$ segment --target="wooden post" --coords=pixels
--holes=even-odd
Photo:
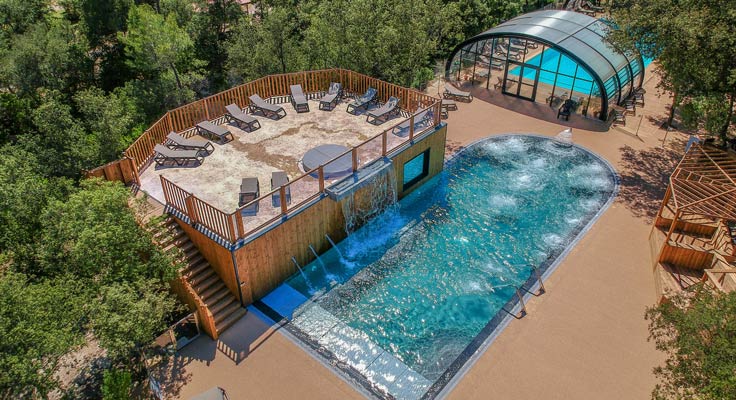
[[[279,189],[279,197],[281,209],[281,213],[284,217],[287,213],[287,206],[286,193],[285,186],[281,186]]]
[[[318,168],[318,172],[319,188],[320,193],[324,193],[325,187],[324,170],[324,168],[321,164]]]
[[[204,106],[205,112],[205,116],[208,121],[210,120],[209,111],[209,107],[207,99],[208,98],[204,98],[202,101]]]
[[[383,131],[382,134],[382,156],[385,157],[386,157],[387,153],[387,131]]]
[[[351,150],[352,156],[352,171],[355,172],[357,171],[358,167],[358,159],[357,148],[352,148],[352,152]]]
[[[409,140],[410,142],[413,141],[414,135],[414,114],[412,114],[410,118],[410,123]]]
[[[193,196],[190,195],[185,198],[185,202],[187,209],[187,213],[191,224],[194,225],[197,221],[198,220],[195,208],[193,202]]]
[[[236,236],[234,223],[232,219],[228,218],[227,221],[228,221],[229,239],[233,244],[237,239],[237,236]]]
[[[236,224],[238,228],[238,233],[239,233],[238,237],[241,238],[245,237],[246,232],[245,231],[243,220],[242,216],[240,212],[240,208],[233,213],[233,217],[235,218]]]

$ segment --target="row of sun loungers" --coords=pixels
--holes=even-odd
[[[240,189],[238,205],[240,207],[248,205],[241,210],[241,214],[251,216],[257,215],[259,208],[259,202],[249,204],[260,197],[260,185],[257,177],[248,177],[242,179]],[[271,175],[271,192],[285,185],[284,194],[286,204],[291,204],[291,198],[290,187],[286,186],[290,181],[288,175],[283,171],[274,171]],[[281,190],[275,192],[271,195],[273,207],[281,207]]]

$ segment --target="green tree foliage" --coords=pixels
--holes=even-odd
[[[119,40],[123,43],[130,68],[140,74],[142,83],[146,84],[150,83],[158,89],[175,89],[170,91],[158,90],[159,95],[164,97],[163,108],[172,108],[186,102],[193,100],[195,93],[193,88],[201,82],[202,78],[199,71],[204,64],[194,57],[194,43],[185,30],[178,26],[175,15],[171,14],[167,17],[157,14],[148,4],[131,7],[128,17],[128,32],[118,34]]]
[[[13,34],[19,34],[24,33],[27,29],[38,21],[42,20],[49,10],[49,6],[45,0],[0,0],[0,29],[2,40]]]
[[[663,87],[676,93],[676,102],[693,97],[703,96],[709,98],[725,97],[727,113],[718,131],[721,136],[725,136],[733,122],[733,110],[736,93],[736,60],[733,56],[733,50],[736,46],[736,13],[731,12],[734,8],[733,2],[728,0],[710,1],[706,2],[695,0],[673,2],[665,0],[629,0],[614,2],[612,8],[613,20],[622,28],[612,34],[613,39],[623,46],[633,47],[636,43],[645,57],[656,58],[661,74]]]
[[[130,194],[121,184],[96,180],[86,180],[81,182],[81,190],[73,194],[64,201],[52,201],[43,216],[42,241],[39,253],[41,262],[39,268],[43,276],[56,276],[68,273],[103,284],[111,284],[124,281],[133,282],[139,277],[155,278],[165,282],[174,277],[175,272],[170,259],[163,254],[153,243],[149,234],[142,231],[128,205]]]
[[[91,318],[95,335],[99,338],[101,345],[107,350],[109,355],[116,359],[122,359],[129,358],[140,345],[149,343],[156,333],[160,332],[167,327],[166,321],[168,316],[176,309],[177,304],[167,291],[163,290],[160,284],[155,281],[139,280],[133,283],[116,283],[104,288],[99,302],[96,306]]]
[[[0,382],[0,393],[9,398],[45,398],[50,391],[57,387],[58,383],[54,377],[60,358],[74,346],[80,344],[83,336],[79,316],[85,297],[81,292],[82,287],[70,277],[61,277],[52,281],[30,282],[20,273],[6,272],[0,275],[0,339]]]
[[[647,318],[650,322],[650,334],[658,349],[666,353],[667,357],[664,365],[656,368],[655,373],[660,380],[652,395],[653,400],[679,400],[690,399],[715,400],[736,398],[736,292],[715,294],[706,290],[689,301],[677,296],[672,301],[647,310]]]
[[[108,0],[104,1],[92,0],[71,0],[75,3],[72,7],[76,10],[81,11],[81,17],[84,29],[90,42],[93,46],[97,46],[114,36],[119,32],[125,30],[129,11],[134,5],[134,0]]]
[[[112,369],[112,370],[105,371],[103,378],[102,395],[102,400],[130,400],[132,379],[130,372]]]

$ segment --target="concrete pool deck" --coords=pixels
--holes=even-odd
[[[661,141],[666,133],[658,127],[666,117],[669,96],[657,97],[656,78],[646,82],[646,107],[638,108],[627,128],[613,128],[606,133],[574,129],[573,140],[609,161],[621,176],[621,189],[615,201],[571,251],[545,283],[547,293],[527,303],[528,315],[509,324],[449,393],[449,399],[636,399],[649,398],[655,383],[652,368],[661,363],[663,357],[648,340],[647,322],[644,318],[645,308],[655,303],[654,282],[647,241],[653,215],[665,189],[666,179],[684,149],[681,134],[670,132],[664,149]],[[173,398],[187,399],[215,385],[225,388],[231,399],[351,399],[364,397],[328,368],[253,313],[249,313],[215,341],[203,336],[180,351],[167,365],[166,391]],[[459,110],[449,112],[447,148],[452,152],[482,137],[514,132],[554,136],[565,127],[553,122],[534,118],[477,99],[470,103],[459,103]],[[634,133],[640,119],[642,115],[638,137]],[[436,88],[429,88],[428,93],[437,93]]]

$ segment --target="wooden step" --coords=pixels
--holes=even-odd
[[[192,287],[196,287],[200,284],[206,281],[214,276],[217,276],[213,268],[206,268],[201,270],[198,274],[187,277],[187,281],[189,282]]]
[[[227,296],[220,301],[213,305],[208,307],[213,315],[214,315],[217,322],[217,316],[221,314],[229,307],[230,307],[234,304],[240,306],[239,302],[235,298],[234,296]]]
[[[204,296],[200,296],[203,302],[209,307],[216,304],[223,299],[227,297],[232,295],[227,287],[223,284],[219,290],[215,291],[210,291],[206,293],[206,297]]]
[[[210,264],[204,259],[202,258],[195,263],[187,265],[182,271],[182,276],[187,277],[191,277],[195,276],[204,270],[204,269],[211,268]]]
[[[221,308],[217,314],[213,314],[216,324],[220,322],[225,319],[233,313],[238,309],[241,308],[239,302],[229,302],[225,307]]]
[[[247,314],[247,310],[239,306],[234,312],[220,322],[216,324],[216,328],[219,334],[221,334],[245,315]]]
[[[224,285],[224,284],[216,273],[208,278],[200,282],[195,286],[193,286],[194,290],[199,294],[203,293],[215,285]]]

